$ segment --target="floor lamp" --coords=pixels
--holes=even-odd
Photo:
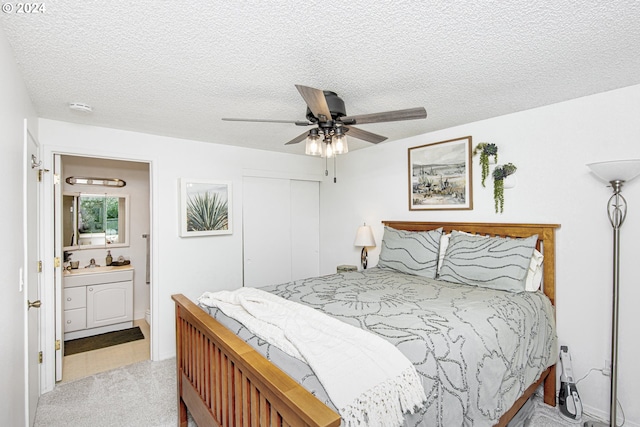
[[[612,321],[611,362],[610,418],[609,424],[591,421],[584,422],[584,427],[608,426],[616,427],[617,399],[617,367],[618,345],[618,317],[619,295],[619,279],[620,229],[625,219],[627,211],[626,199],[620,194],[623,184],[632,180],[640,174],[640,159],[631,160],[613,161],[593,163],[587,165],[595,175],[604,181],[609,183],[613,190],[613,194],[610,198],[607,205],[607,211],[613,230],[613,298]]]

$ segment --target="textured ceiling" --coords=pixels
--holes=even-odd
[[[636,0],[603,1],[587,0],[532,1],[522,0],[480,1],[454,1],[448,0],[373,2],[369,0],[335,1],[213,1],[189,2],[146,0],[119,2],[65,0],[45,2],[45,13],[1,13],[0,23],[7,35],[37,111],[41,117],[233,145],[303,154],[304,144],[282,145],[305,130],[290,124],[223,122],[221,117],[303,120],[306,107],[294,84],[335,91],[344,99],[349,116],[422,106],[429,112],[426,120],[361,125],[362,129],[387,136],[392,140],[640,83],[640,2]],[[84,102],[94,107],[91,115],[68,110],[69,102]],[[351,149],[367,147],[368,143],[350,140]]]

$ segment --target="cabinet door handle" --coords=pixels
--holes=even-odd
[[[88,288],[88,289],[91,293],[93,290],[93,288]]]
[[[71,301],[72,299],[73,298],[69,297],[68,296],[67,301]]]
[[[71,324],[71,320],[67,320],[66,322],[67,324]]]

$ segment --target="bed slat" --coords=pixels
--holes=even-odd
[[[340,416],[318,400],[294,380],[274,369],[271,363],[183,295],[173,295],[176,306],[176,325],[178,384],[179,426],[187,426],[187,407],[197,424],[204,426],[298,426],[337,427],[340,423]]]

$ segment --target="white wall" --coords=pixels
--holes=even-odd
[[[3,174],[2,197],[5,205],[0,211],[3,241],[0,251],[0,267],[3,279],[0,288],[0,299],[3,305],[0,315],[2,348],[0,358],[0,425],[21,426],[25,424],[25,318],[26,294],[19,291],[19,271],[23,264],[23,212],[22,205],[24,119],[28,118],[30,131],[37,136],[37,124],[35,112],[13,57],[13,53],[7,41],[4,31],[0,29],[0,128],[0,170]]]
[[[254,177],[257,170],[272,171],[282,177],[295,177],[321,174],[323,170],[319,159],[307,156],[276,153],[118,130],[40,119],[40,139],[45,155],[45,167],[50,167],[53,153],[90,155],[151,162],[152,229],[154,258],[152,270],[152,326],[158,339],[152,341],[154,357],[161,360],[175,355],[174,312],[171,294],[181,293],[194,300],[205,291],[235,288],[242,285],[242,179],[244,170],[250,170]],[[179,178],[222,180],[232,182],[233,210],[233,235],[179,238]]]
[[[575,377],[580,378],[592,368],[602,368],[606,359],[610,359],[610,338],[612,287],[612,231],[606,213],[606,202],[613,192],[593,176],[584,164],[597,161],[640,158],[640,85],[461,126],[351,152],[339,159],[339,184],[321,186],[321,270],[325,273],[333,272],[338,264],[358,264],[359,248],[352,247],[356,229],[364,221],[374,227],[378,248],[370,252],[370,266],[377,263],[382,232],[381,220],[421,220],[556,223],[562,224],[557,235],[557,322],[560,345],[567,345],[572,355]],[[492,185],[489,180],[486,188],[481,187],[478,159],[474,158],[473,185],[474,209],[469,211],[408,211],[407,148],[472,135],[474,147],[478,142],[493,142],[499,146],[499,163],[513,162],[518,168],[516,188],[505,191],[505,210],[503,214],[494,214]],[[622,231],[619,380],[618,397],[626,413],[628,425],[640,425],[640,389],[636,386],[640,375],[640,345],[637,329],[640,289],[635,268],[640,252],[640,178],[622,188],[630,208]],[[587,411],[609,419],[609,378],[595,371],[577,386]]]

